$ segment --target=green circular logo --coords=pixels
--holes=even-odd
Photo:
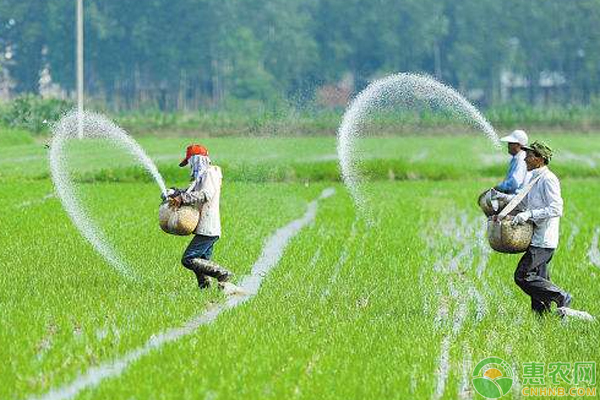
[[[503,360],[497,357],[489,357],[478,363],[473,372],[473,377],[472,382],[477,392],[484,397],[490,399],[497,399],[507,394],[511,388],[513,383],[513,372],[511,366]]]

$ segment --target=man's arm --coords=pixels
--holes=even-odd
[[[501,200],[505,202],[507,204],[511,202],[516,196],[516,194],[506,194],[498,191],[494,189],[492,189],[492,196],[491,194],[492,199],[497,200]],[[526,195],[521,201],[515,208],[515,210],[520,212],[528,209],[528,198]]]
[[[508,193],[513,193],[518,189],[519,185],[519,184],[513,175],[505,180],[495,187],[495,189],[501,192]]]
[[[549,179],[544,182],[544,189],[546,197],[548,201],[548,205],[542,208],[530,210],[532,219],[535,223],[554,217],[562,217],[563,213],[563,200],[561,194],[560,182],[556,179]]]
[[[198,207],[206,201],[204,194],[200,191],[193,191],[189,192],[185,191],[187,192],[182,192],[180,196],[181,200],[181,205],[186,205],[191,206]]]
[[[217,176],[217,173],[209,170],[205,179],[199,187],[195,183],[191,184],[194,185],[192,189],[182,193],[181,196],[183,205],[189,205],[198,207],[204,203],[212,200],[217,192],[217,186],[220,182],[220,176]]]

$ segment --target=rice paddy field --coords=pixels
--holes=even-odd
[[[372,221],[368,224],[358,213],[338,174],[335,137],[205,138],[214,163],[223,166],[224,180],[221,204],[223,235],[215,250],[215,260],[235,272],[235,283],[250,275],[262,279],[257,295],[234,305],[216,288],[199,292],[192,274],[180,265],[180,258],[190,238],[165,235],[158,226],[159,189],[126,154],[99,142],[74,143],[68,159],[87,210],[139,279],[126,279],[99,256],[77,231],[54,194],[44,144],[33,139],[0,141],[0,195],[2,228],[0,238],[0,399],[12,399],[471,399],[484,398],[472,387],[473,370],[480,360],[494,355],[506,361],[514,371],[513,387],[503,398],[523,398],[527,363],[594,362],[600,359],[600,326],[597,322],[534,316],[529,309],[529,300],[512,281],[519,255],[503,255],[491,251],[485,238],[485,220],[475,203],[479,193],[500,181],[509,157],[480,136],[417,136],[368,138],[360,143]],[[600,317],[600,209],[597,202],[600,191],[600,137],[573,133],[534,134],[558,149],[551,167],[561,179],[566,211],[561,224],[561,244],[551,264],[552,279],[574,295],[573,307]],[[184,186],[189,171],[176,167],[190,138],[139,137],[138,141],[153,159],[169,185]],[[547,370],[545,386],[575,387],[564,380],[553,386]],[[257,264],[271,266],[257,273]],[[545,395],[532,398],[559,398]]]

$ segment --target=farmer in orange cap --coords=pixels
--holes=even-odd
[[[189,269],[195,273],[200,289],[210,287],[210,277],[217,279],[220,288],[225,287],[225,283],[231,278],[232,273],[211,260],[214,245],[221,235],[221,229],[219,205],[222,179],[222,175],[220,167],[211,164],[207,148],[201,145],[194,144],[187,147],[185,157],[178,166],[183,167],[190,165],[192,183],[186,190],[173,192],[171,201],[175,206],[188,205],[198,207],[200,211],[200,219],[193,239],[184,252],[181,262],[185,268]]]

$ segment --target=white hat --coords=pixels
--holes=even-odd
[[[517,143],[521,145],[522,146],[524,146],[528,144],[528,136],[525,131],[521,130],[515,130],[509,135],[501,138],[500,141],[504,142],[513,143]]]

